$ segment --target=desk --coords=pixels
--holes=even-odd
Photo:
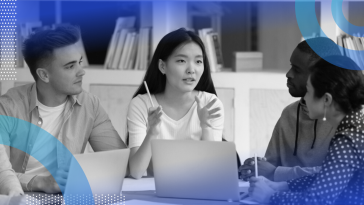
[[[133,179],[129,178],[125,178],[123,183],[122,192],[122,196],[125,196],[125,205],[189,205],[227,205],[250,204],[255,204],[257,203],[247,200],[239,202],[216,201],[208,200],[180,199],[176,198],[162,198],[156,196],[154,178],[142,178],[138,180]],[[62,201],[62,195],[56,194],[47,194],[39,192],[26,192],[26,194],[34,197],[41,200],[41,204],[46,204],[55,205],[60,204],[59,201]],[[239,192],[247,192],[249,186],[248,182],[239,181]],[[121,205],[120,201],[113,205]],[[34,204],[30,202],[29,204]],[[44,199],[48,198],[48,200]]]
[[[125,178],[123,184],[122,195],[125,196],[125,205],[185,205],[204,205],[208,204],[209,205],[221,205],[225,204],[228,205],[247,204],[251,204],[255,202],[246,201],[240,202],[215,201],[203,200],[184,199],[168,198],[161,198],[156,196],[155,189],[154,178],[144,178],[137,180],[129,178]],[[240,192],[247,192],[249,186],[248,182],[239,181],[239,187]]]

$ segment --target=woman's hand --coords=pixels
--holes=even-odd
[[[209,121],[210,119],[214,119],[219,117],[222,115],[216,113],[222,109],[219,107],[209,110],[215,104],[217,100],[216,98],[214,99],[205,106],[203,107],[201,106],[201,102],[199,98],[196,96],[195,95],[195,99],[197,103],[198,107],[197,106],[197,111],[200,122],[201,127],[203,128],[207,127],[211,127],[211,125]]]
[[[274,173],[276,169],[276,166],[266,161],[266,158],[257,157],[258,166],[258,171],[259,175],[263,176],[269,179],[270,180],[274,180]],[[255,163],[254,158],[249,158],[245,160],[243,165],[239,168],[239,176],[242,180],[247,181],[248,181],[249,177],[254,176],[255,174]]]
[[[273,182],[265,178],[266,177],[259,176],[258,178],[254,177],[251,177],[249,181],[250,185],[249,190],[249,196],[259,203],[269,203],[270,201],[271,196],[276,192],[275,187],[276,187],[275,182]]]
[[[162,112],[162,107],[160,106],[156,107],[153,107],[149,108],[148,115],[148,126],[147,131],[150,135],[154,136],[158,136],[160,133],[160,129],[161,119],[160,119],[163,113]]]

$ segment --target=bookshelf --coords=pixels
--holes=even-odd
[[[253,150],[259,154],[263,155],[274,126],[284,107],[295,99],[290,97],[287,91],[285,73],[289,68],[289,56],[302,37],[295,23],[294,11],[294,0],[283,0],[275,1],[253,0],[255,9],[268,14],[275,8],[285,4],[286,13],[279,12],[273,13],[276,17],[291,22],[271,30],[265,30],[260,27],[270,24],[269,19],[261,19],[258,14],[254,17],[258,26],[246,25],[248,29],[254,27],[255,37],[258,43],[251,43],[245,38],[250,38],[252,30],[248,30],[247,34],[241,33],[244,29],[226,34],[224,30],[229,29],[227,22],[231,21],[238,22],[245,15],[230,15],[229,19],[225,19],[222,15],[221,20],[220,29],[223,47],[227,48],[227,52],[231,52],[235,49],[248,49],[253,47],[269,54],[264,56],[263,71],[255,72],[221,72],[212,74],[215,85],[221,91],[231,92],[231,95],[223,96],[224,106],[228,108],[230,123],[233,127],[229,127],[228,139],[235,142],[239,153],[242,160],[251,155]],[[140,1],[137,13],[137,27],[144,27],[153,26],[152,35],[152,49],[154,50],[160,39],[167,33],[178,28],[190,26],[190,17],[188,11],[188,1]],[[111,89],[116,94],[100,95],[107,109],[114,109],[113,105],[107,104],[111,102],[121,102],[122,106],[127,106],[124,98],[113,99],[123,91],[129,96],[141,81],[145,71],[103,70],[103,65],[96,65],[92,64],[86,68],[83,86],[86,91],[95,92],[102,92],[105,86],[116,86]],[[18,4],[19,22],[32,21],[37,21],[42,18],[47,19],[51,22],[61,23],[67,12],[63,1],[33,1],[19,0]],[[319,20],[322,28],[326,35],[336,41],[336,36],[342,33],[329,16],[331,5],[331,0],[320,0],[316,1],[321,5],[317,11],[320,16]],[[17,82],[5,81],[1,82],[1,94],[5,93],[10,87],[33,81],[28,69],[17,68]],[[110,21],[109,31],[101,29],[100,33],[107,33],[108,37],[102,36],[96,36],[97,28],[93,32],[97,39],[104,42],[103,51],[106,56],[106,48],[115,24],[115,19]],[[125,128],[122,119],[115,113],[108,113],[114,115],[112,120],[118,132],[122,134]],[[232,0],[224,3],[230,4],[231,8],[238,8],[239,4],[249,2],[241,0]],[[350,19],[349,10],[352,9],[347,1],[343,2],[343,13]],[[364,0],[353,0],[356,9],[363,5]],[[81,3],[93,2],[95,4],[102,2],[101,0],[80,0]],[[108,0],[116,4],[131,1],[119,0]],[[224,54],[224,61],[229,61],[232,55]],[[40,12],[44,6],[49,10],[48,14]],[[239,9],[229,9],[233,13],[238,13]],[[256,141],[260,142],[261,146],[257,147]],[[70,4],[74,1],[64,1]],[[227,41],[223,39],[231,39]]]
[[[182,27],[191,27],[191,17],[199,14],[189,12],[189,7],[192,1],[137,1],[115,0],[107,1],[91,0],[67,1],[58,0],[54,1],[19,1],[18,13],[26,13],[26,16],[19,15],[18,22],[42,20],[46,23],[54,23],[69,22],[75,24],[82,24],[82,30],[86,35],[84,41],[90,60],[91,65],[96,64],[100,65],[104,63],[108,45],[111,38],[117,16],[124,16],[133,15],[137,17],[135,28],[144,27],[152,27],[151,50],[154,50],[160,39],[170,31]],[[294,10],[295,0],[266,1],[260,0],[245,1],[241,0],[234,0],[226,2],[210,1],[205,0],[200,3],[218,2],[224,8],[221,16],[212,16],[212,26],[221,39],[225,68],[231,68],[234,51],[263,51],[263,69],[289,70],[289,57],[294,47],[301,39],[301,34],[296,22]],[[327,36],[336,41],[336,37],[343,32],[335,24],[331,15],[331,0],[321,0],[316,2],[318,20]],[[350,1],[350,9],[359,14],[363,4],[362,0]],[[357,19],[349,15],[349,1],[343,1],[343,12],[350,21]],[[87,5],[92,5],[100,10],[107,10],[109,15],[103,15],[105,11],[96,13],[95,9],[87,9]],[[95,32],[95,25],[99,26],[100,32]],[[103,16],[104,21],[97,20],[99,16]],[[78,8],[82,8],[82,12],[77,13]],[[95,15],[90,17],[90,12]],[[355,21],[360,23],[360,19]]]

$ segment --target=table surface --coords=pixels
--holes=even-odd
[[[257,204],[248,198],[239,202],[218,201],[206,200],[183,199],[173,198],[162,198],[156,196],[154,178],[142,178],[138,180],[133,179],[129,178],[125,178],[123,184],[122,195],[125,196],[125,205],[179,205],[183,204],[190,205],[200,205],[205,204],[218,205],[227,204],[231,205],[240,204]],[[248,182],[239,181],[239,192],[247,192],[249,186]]]
[[[122,195],[125,199],[125,203],[120,203],[120,201],[112,205],[121,205],[119,204],[128,205],[190,205],[224,205],[253,204],[257,204],[256,202],[252,201],[249,197],[239,202],[218,201],[210,200],[185,199],[175,198],[164,198],[156,196],[154,178],[142,178],[137,180],[130,178],[125,178],[123,182]],[[57,204],[56,199],[63,196],[60,194],[47,194],[40,192],[26,192],[27,195],[32,196],[40,200],[42,204]],[[239,192],[247,192],[249,186],[248,182],[244,182],[239,180]],[[50,197],[55,200],[54,203],[45,203],[47,197]]]

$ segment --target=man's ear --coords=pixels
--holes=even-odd
[[[165,72],[166,67],[165,62],[163,60],[159,59],[158,63],[158,67],[161,73],[164,75],[166,71]]]
[[[49,83],[49,75],[48,71],[44,68],[37,68],[36,71],[36,73],[39,79],[44,82],[47,83]]]

